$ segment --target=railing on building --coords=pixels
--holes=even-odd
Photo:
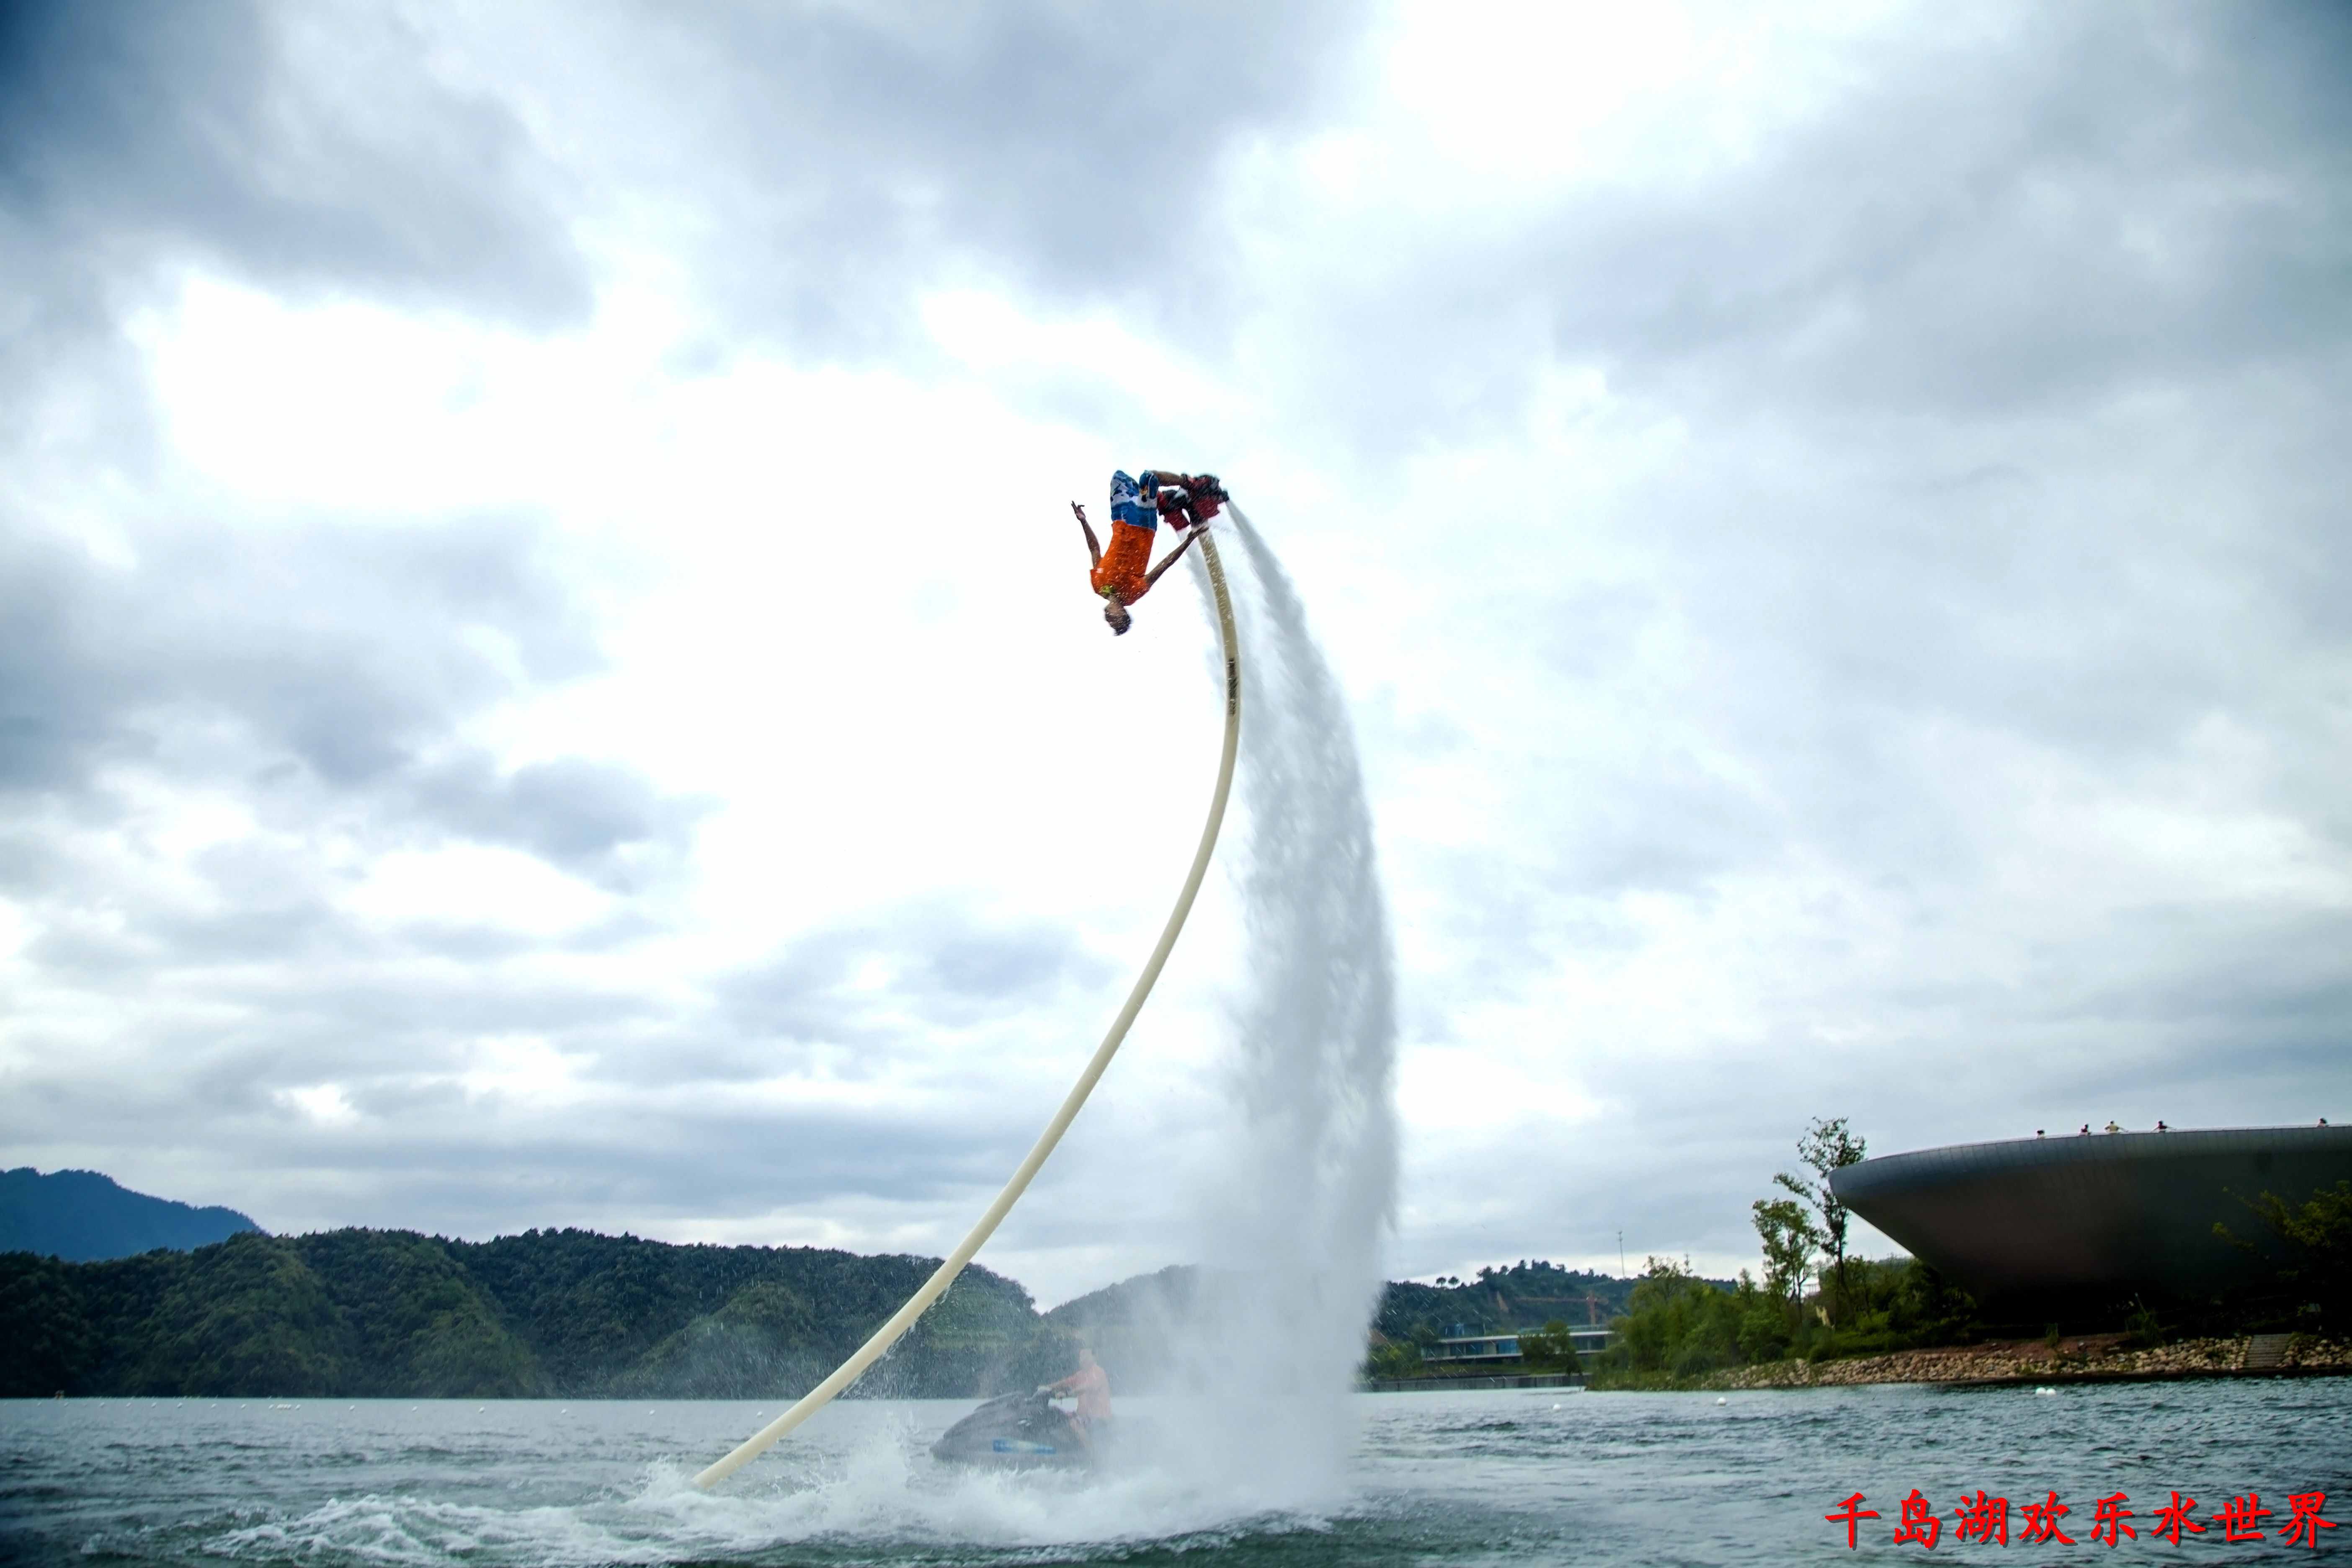
[[[1521,1333],[1458,1334],[1442,1338],[1436,1344],[1422,1351],[1424,1363],[1498,1362],[1522,1359]],[[1607,1329],[1581,1329],[1568,1331],[1572,1348],[1580,1355],[1606,1350],[1612,1334]]]

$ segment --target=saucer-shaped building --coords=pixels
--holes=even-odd
[[[1937,1148],[1868,1159],[1834,1173],[1832,1190],[1858,1215],[1969,1293],[1992,1315],[2066,1305],[2107,1309],[2137,1297],[2148,1302],[2209,1300],[2252,1282],[2263,1272],[2263,1263],[2215,1233],[2217,1224],[2272,1256],[2277,1240],[2249,1203],[2266,1192],[2294,1205],[2352,1177],[2352,1127],[2308,1127],[2074,1135]]]

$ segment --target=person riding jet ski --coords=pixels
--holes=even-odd
[[[1043,1393],[1020,1393],[990,1399],[950,1427],[930,1447],[931,1456],[940,1462],[990,1469],[1024,1471],[1090,1468],[1095,1454],[1069,1415],[1056,1408]]]
[[[1069,1378],[1039,1386],[1031,1393],[1003,1395],[986,1402],[948,1429],[929,1448],[933,1458],[943,1462],[987,1468],[1022,1470],[1089,1468],[1100,1461],[1111,1421],[1108,1378],[1087,1348],[1079,1349],[1079,1370]],[[1066,1414],[1051,1402],[1058,1394],[1076,1395],[1076,1411]]]
[[[1036,1393],[1045,1396],[1074,1395],[1075,1408],[1071,1419],[1082,1440],[1087,1441],[1091,1448],[1096,1434],[1112,1419],[1108,1374],[1098,1364],[1090,1348],[1081,1346],[1077,1352],[1079,1369],[1070,1376],[1055,1383],[1040,1385]]]

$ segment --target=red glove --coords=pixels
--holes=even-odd
[[[1193,519],[1196,522],[1205,522],[1216,515],[1223,505],[1229,498],[1215,475],[1202,475],[1187,479],[1185,485],[1188,500]]]

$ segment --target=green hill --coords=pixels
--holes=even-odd
[[[1472,1335],[1536,1330],[1555,1320],[1573,1327],[1601,1326],[1627,1310],[1628,1297],[1637,1279],[1563,1268],[1545,1260],[1523,1260],[1507,1267],[1482,1268],[1470,1281],[1437,1285],[1391,1281],[1385,1289],[1373,1327],[1386,1340],[1428,1345],[1460,1330]],[[1734,1289],[1730,1282],[1710,1282],[1726,1290]]]
[[[128,1190],[100,1173],[73,1170],[43,1173],[28,1166],[0,1173],[0,1253],[24,1251],[77,1262],[131,1257],[159,1248],[186,1250],[259,1229],[250,1218],[227,1207],[198,1207]]]
[[[1191,1320],[1196,1301],[1204,1287],[1232,1287],[1229,1278],[1207,1274],[1194,1266],[1180,1265],[1129,1279],[1064,1302],[1045,1315],[1047,1322],[1093,1349],[1116,1390],[1130,1393],[1156,1392],[1202,1375],[1199,1368],[1188,1366],[1175,1353],[1182,1338],[1177,1328]]]
[[[205,1246],[79,1263],[24,1249],[0,1254],[0,1397],[91,1394],[353,1397],[796,1398],[847,1356],[928,1278],[937,1260],[814,1248],[684,1246],[573,1230],[537,1231],[475,1244],[399,1231],[349,1229],[283,1238],[247,1229]],[[1176,1355],[1204,1289],[1246,1289],[1243,1279],[1176,1266],[1081,1296],[1041,1316],[1020,1284],[974,1266],[854,1391],[870,1396],[970,1397],[1024,1387],[1067,1373],[1076,1342],[1092,1343],[1119,1389],[1133,1393],[1217,1376],[1216,1367]],[[1457,1285],[1388,1284],[1372,1327],[1386,1341],[1429,1343],[1458,1326],[1481,1333],[1620,1315],[1631,1281],[1523,1262]]]
[[[0,1395],[98,1394],[283,1396],[793,1397],[811,1387],[914,1291],[936,1260],[803,1248],[687,1247],[570,1230],[530,1233],[475,1245],[404,1232],[347,1229],[293,1238],[246,1233],[196,1250],[75,1264],[19,1251],[0,1257]],[[867,1395],[972,1396],[1030,1384],[1068,1371],[1069,1336],[1040,1318],[1020,1285],[975,1266],[857,1387]]]

